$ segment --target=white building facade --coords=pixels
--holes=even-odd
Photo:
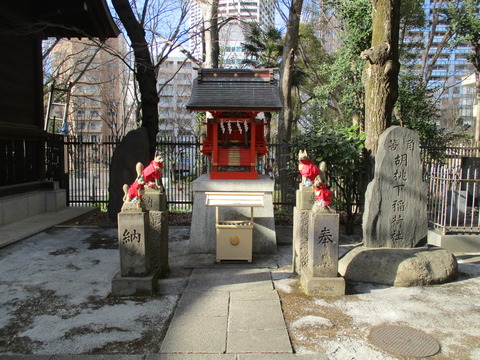
[[[225,68],[241,68],[245,56],[242,45],[245,41],[249,28],[248,24],[257,23],[262,27],[273,26],[275,22],[275,0],[220,0],[218,9],[219,17],[218,23],[222,23],[219,35],[220,47],[220,67]],[[189,22],[191,33],[201,34],[202,20],[202,14],[200,6],[195,0],[192,0]],[[202,60],[203,56],[202,40],[201,35],[191,37],[190,43],[190,49],[196,58]],[[224,25],[222,22],[228,19],[230,19]]]
[[[158,77],[159,103],[159,136],[172,137],[177,139],[182,136],[189,136],[195,134],[196,126],[196,114],[188,111],[185,106],[190,97],[193,79],[195,78],[197,72],[193,69],[192,62],[181,55],[171,56],[159,66]]]

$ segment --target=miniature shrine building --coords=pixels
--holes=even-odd
[[[189,111],[207,112],[206,123],[206,135],[203,140],[201,151],[212,161],[211,179],[258,179],[256,168],[257,161],[268,152],[264,135],[265,119],[262,113],[279,111],[282,106],[280,100],[278,88],[278,80],[274,77],[275,69],[198,69],[198,77],[194,80],[191,97],[186,107]]]

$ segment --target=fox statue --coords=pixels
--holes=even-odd
[[[164,159],[160,153],[156,152],[154,158],[147,167],[143,169],[142,173],[146,185],[151,188],[160,190],[160,192],[164,192],[164,189],[162,181],[162,176]]]
[[[137,177],[135,181],[129,186],[126,184],[123,185],[124,195],[123,202],[131,202],[136,204],[137,209],[141,209],[142,198],[145,192],[144,185],[145,187],[145,182],[144,177],[142,173],[144,169],[142,164],[139,162],[136,166]]]
[[[318,167],[314,165],[311,159],[309,158],[306,150],[300,150],[298,156],[298,162],[299,160],[298,168],[299,172],[302,177],[302,181],[301,184],[305,186],[311,186],[318,175],[320,175],[320,171]]]

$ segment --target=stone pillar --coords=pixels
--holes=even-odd
[[[310,213],[308,235],[308,263],[307,267],[302,269],[301,283],[308,294],[331,295],[345,295],[345,282],[343,278],[338,276],[338,266],[339,224],[339,214],[326,212]]]
[[[309,226],[310,210],[302,210],[297,207],[294,207],[293,222],[293,240],[292,249],[293,253],[292,264],[292,271],[300,275],[303,268],[305,268],[308,264],[308,232]]]
[[[150,223],[149,231],[151,243],[151,267],[159,272],[159,276],[167,276],[169,269],[168,249],[169,231],[168,221],[169,217],[168,211],[157,211],[153,210],[149,212],[149,225]]]
[[[145,188],[145,193],[143,197],[144,202],[149,214],[149,235],[151,243],[151,268],[159,272],[159,276],[167,276],[169,269],[168,253],[169,231],[168,221],[169,217],[167,205],[167,200],[165,192],[161,192],[158,190],[149,188]]]
[[[230,180],[210,179],[209,175],[205,174],[193,181],[192,185],[194,193],[194,201],[192,215],[189,252],[201,254],[216,254],[215,207],[206,207],[206,192],[263,192],[264,207],[254,207],[253,252],[255,254],[270,254],[276,252],[276,237],[273,206],[273,197],[274,183],[268,176],[260,175],[258,180]],[[219,210],[219,218],[226,220],[250,220],[250,207],[221,207]]]
[[[148,227],[149,218],[148,217],[148,211],[122,212],[118,213],[118,233],[120,256],[120,271],[122,276],[146,276],[150,271],[150,245]]]
[[[112,294],[122,296],[152,294],[156,292],[158,285],[158,278],[157,271],[151,268],[151,249],[149,223],[149,213],[144,207],[140,209],[136,209],[136,205],[132,203],[125,203],[121,211],[118,215],[118,235],[120,255],[120,272],[116,275],[112,281]]]

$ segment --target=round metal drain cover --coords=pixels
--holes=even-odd
[[[375,345],[382,349],[397,355],[420,358],[432,356],[436,354],[440,351],[440,345],[437,340],[422,331],[410,327],[402,326],[383,326],[371,330],[370,335],[370,341]]]

